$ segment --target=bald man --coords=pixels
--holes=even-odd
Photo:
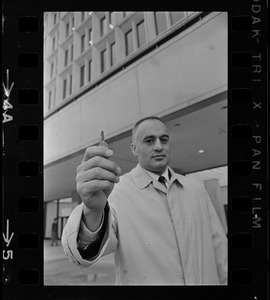
[[[131,150],[138,159],[138,164],[134,169],[122,176],[120,167],[112,160],[113,151],[99,146],[87,147],[82,163],[77,169],[77,190],[83,202],[72,211],[63,233],[62,241],[66,254],[71,257],[75,264],[85,267],[92,265],[101,257],[114,251],[115,257],[116,284],[135,285],[212,285],[227,284],[227,238],[209,197],[202,185],[174,172],[169,166],[170,156],[170,135],[166,124],[160,119],[156,117],[147,117],[137,122],[133,128]]]

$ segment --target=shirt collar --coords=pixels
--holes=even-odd
[[[169,183],[169,176],[168,167],[167,167],[164,173],[161,175],[156,174],[147,170],[145,170],[146,173],[150,175],[151,178],[157,181],[158,181],[159,177],[161,176],[165,177],[167,183],[168,181]]]
[[[134,182],[140,190],[146,187],[152,182],[154,178],[150,176],[154,173],[144,170],[138,163],[137,166],[133,169],[132,169],[130,173],[132,177]],[[169,183],[169,174],[168,172],[170,172],[171,176],[171,183],[176,180],[178,181],[181,186],[183,186],[182,185],[176,173],[169,167],[168,166],[165,172],[165,174],[167,170],[167,177],[166,178],[164,173],[163,175],[168,181]],[[155,174],[153,174],[157,176],[157,181],[159,176]]]

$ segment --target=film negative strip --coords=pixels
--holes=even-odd
[[[153,296],[158,299],[163,299],[164,291],[169,298],[178,297],[185,299],[239,299],[262,300],[269,298],[268,275],[268,197],[268,109],[268,63],[267,59],[268,33],[268,13],[266,1],[254,0],[220,4],[214,3],[201,4],[197,1],[183,5],[173,10],[184,11],[223,11],[228,13],[228,151],[228,219],[229,263],[228,286],[196,286],[178,287],[174,286],[136,287],[105,287],[92,286],[90,291],[89,286],[44,286],[44,223],[43,132],[44,121],[43,100],[43,13],[47,11],[73,11],[90,10],[85,4],[79,7],[75,4],[59,3],[49,4],[45,1],[34,2],[30,1],[4,1],[2,21],[2,79],[3,83],[2,134],[2,157],[3,167],[2,188],[3,276],[3,299],[88,299],[94,296],[98,298],[148,299]],[[113,10],[122,10],[116,6]]]

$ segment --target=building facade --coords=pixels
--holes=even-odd
[[[220,12],[143,12],[48,12],[44,14],[44,183],[45,237],[49,237],[51,223],[57,216],[59,227],[59,236],[72,209],[80,202],[75,185],[76,168],[80,163],[86,148],[97,143],[100,138],[100,131],[104,130],[106,139],[115,153],[114,159],[125,173],[136,165],[136,158],[132,156],[130,149],[131,129],[138,120],[146,116],[157,115],[167,122],[172,138],[172,149],[171,166],[177,171],[185,174],[227,165],[227,137],[227,14]]]

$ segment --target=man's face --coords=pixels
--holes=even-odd
[[[146,120],[137,127],[134,135],[132,145],[131,144],[133,154],[138,157],[139,164],[145,169],[160,175],[165,171],[167,166],[169,162],[170,153],[169,144],[169,133],[167,127],[163,123],[158,120]]]

